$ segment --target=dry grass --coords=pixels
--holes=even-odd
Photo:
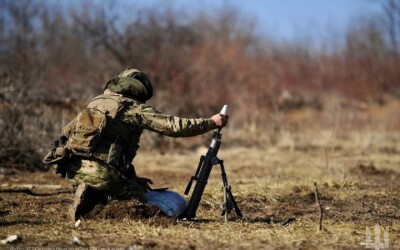
[[[147,248],[164,249],[229,248],[240,249],[257,248],[278,249],[363,248],[360,243],[365,241],[365,228],[378,224],[390,230],[390,247],[399,246],[400,226],[398,222],[400,218],[399,184],[397,180],[400,176],[397,168],[400,163],[399,133],[379,133],[379,137],[374,139],[375,143],[365,146],[362,141],[354,141],[355,134],[348,134],[348,140],[337,139],[335,143],[338,147],[332,147],[332,139],[326,139],[324,144],[317,145],[322,140],[309,141],[308,147],[297,147],[300,142],[296,142],[294,148],[270,147],[266,148],[222,147],[219,156],[224,159],[228,177],[233,189],[233,193],[244,215],[242,220],[233,219],[228,223],[224,223],[219,208],[222,198],[220,172],[216,167],[212,173],[197,215],[199,221],[174,221],[158,216],[136,219],[127,215],[114,219],[87,219],[77,228],[67,219],[67,207],[72,198],[72,194],[62,194],[51,197],[34,197],[23,194],[1,194],[0,201],[0,237],[4,238],[11,234],[20,234],[23,240],[16,246],[73,246],[72,237],[77,236],[89,246],[128,247],[135,249]],[[144,150],[135,161],[138,173],[153,179],[157,188],[167,186],[182,194],[186,184],[196,167],[199,157],[199,150],[178,153],[160,154]],[[59,184],[63,188],[69,188],[70,184],[51,173],[36,173],[1,176],[2,185],[41,184]],[[318,232],[318,209],[315,203],[313,181],[318,183],[322,205],[326,212],[323,223],[324,231]],[[286,227],[280,223],[291,217],[295,217],[296,221]],[[129,208],[124,203],[120,203],[121,210]],[[374,132],[364,134],[374,136]]]

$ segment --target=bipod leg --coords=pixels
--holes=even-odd
[[[223,202],[224,200],[222,207],[222,211],[221,215],[224,216],[224,221],[227,222],[228,222],[228,215],[231,210],[230,206],[229,208],[228,195],[228,187],[224,186],[223,189],[223,196],[224,194]]]
[[[231,191],[231,188],[228,183],[227,177],[224,166],[223,160],[219,160],[218,162],[221,168],[221,175],[223,183],[223,187],[224,201],[222,208],[222,212],[221,215],[225,217],[225,222],[229,221],[228,220],[228,215],[232,209],[234,209],[238,217],[242,217],[241,211],[240,210],[235,200]]]
[[[230,202],[230,206],[232,206],[235,211],[237,216],[241,218],[242,218],[242,214],[241,211],[238,206],[235,200],[230,188],[229,189],[227,192],[227,195],[228,199]]]
[[[193,181],[195,180],[197,181],[199,173],[201,169],[202,164],[205,158],[206,157],[202,155],[200,158],[197,169],[196,170],[195,175],[191,177],[190,181],[189,181],[187,186],[184,192],[185,195],[188,195],[190,191]]]

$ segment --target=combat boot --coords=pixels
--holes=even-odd
[[[108,199],[107,195],[102,192],[91,187],[84,183],[80,183],[76,189],[73,203],[70,208],[69,213],[71,220],[75,221],[92,211],[95,206],[99,204],[106,204]]]

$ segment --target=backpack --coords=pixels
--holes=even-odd
[[[73,131],[72,131],[66,144],[66,147],[74,153],[93,153],[101,140],[107,125],[107,118],[106,113],[98,109],[94,108],[86,108],[77,115],[75,125]]]
[[[130,136],[129,130],[114,121],[118,113],[128,104],[132,102],[125,98],[118,96],[110,96],[100,95],[92,100],[86,108],[79,112],[75,119],[62,129],[65,136],[61,137],[60,141],[56,141],[55,145],[45,157],[42,163],[49,164],[57,164],[57,171],[64,176],[67,170],[62,167],[67,160],[74,156],[82,156],[90,159],[92,158],[100,160],[112,166],[118,166],[119,162]],[[119,134],[115,140],[110,143],[108,152],[98,152],[97,149],[105,144],[104,136],[108,128],[114,126]]]

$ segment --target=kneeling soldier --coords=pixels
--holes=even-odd
[[[139,147],[139,140],[144,128],[167,136],[178,137],[196,136],[226,125],[228,121],[228,116],[217,114],[209,118],[200,118],[196,119],[182,118],[162,113],[150,106],[145,104],[153,95],[153,86],[147,75],[135,69],[127,69],[107,82],[104,93],[96,97],[70,122],[62,130],[60,139],[43,160],[45,164],[57,164],[57,170],[62,176],[72,180],[76,185],[74,202],[70,210],[70,217],[75,220],[91,211],[98,204],[107,202],[109,196],[115,199],[137,199],[143,202],[143,194],[151,190],[149,184],[153,184],[150,179],[138,177],[132,164],[133,159]]]

